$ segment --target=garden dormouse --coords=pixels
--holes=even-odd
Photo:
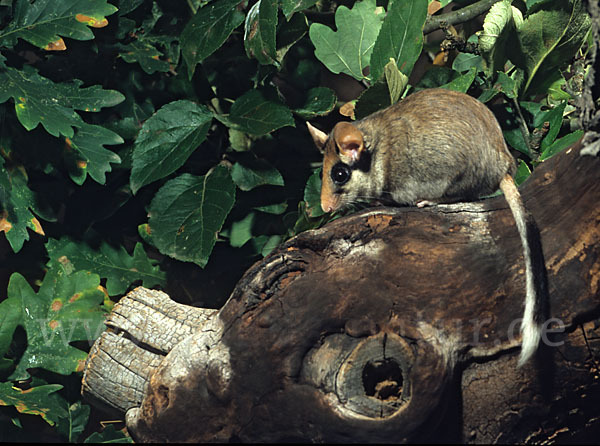
[[[539,235],[534,220],[524,206],[512,176],[515,171],[515,162],[505,143],[501,129],[493,113],[482,103],[466,94],[443,89],[428,89],[410,95],[400,102],[358,121],[338,123],[329,135],[307,124],[314,141],[323,153],[321,205],[325,212],[332,212],[354,202],[375,200],[408,206],[475,200],[500,188],[504,194],[514,217],[522,243],[526,269],[526,287],[525,308],[521,327],[522,341],[519,365],[525,363],[536,351],[540,340],[546,292],[545,272],[539,239],[531,240]],[[532,247],[540,250],[540,254],[532,253]]]

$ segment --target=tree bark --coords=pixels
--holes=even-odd
[[[250,268],[220,311],[193,308],[174,303],[162,293],[138,288],[119,302],[107,323],[109,329],[95,344],[87,362],[83,384],[84,395],[126,413],[127,428],[137,441],[353,442],[448,441],[481,442],[570,441],[600,430],[597,408],[600,403],[598,326],[600,321],[600,159],[582,155],[576,146],[540,165],[521,190],[527,206],[539,224],[547,268],[550,294],[550,330],[537,357],[521,368],[516,367],[525,286],[523,260],[518,233],[504,197],[428,208],[375,208],[337,220],[320,229],[302,233]]]

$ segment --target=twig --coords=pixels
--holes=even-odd
[[[193,3],[192,0],[187,0],[188,5],[190,8],[193,14],[196,14],[197,10],[197,9]]]
[[[500,0],[481,0],[469,6],[457,10],[437,16],[428,16],[422,33],[427,34],[441,28],[443,24],[450,25],[454,25],[466,22],[482,14],[491,8],[492,5]]]
[[[437,16],[428,16],[422,33],[427,34],[446,26],[454,25],[466,22],[482,14],[491,8],[491,6],[501,0],[481,0],[466,7]],[[334,26],[334,11],[315,11],[307,9],[303,11],[310,21],[321,23]]]

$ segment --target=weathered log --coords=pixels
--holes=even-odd
[[[82,384],[82,392],[97,405],[123,412],[130,408],[140,405],[149,376],[158,366],[166,354],[178,343],[193,333],[215,314],[217,310],[191,307],[175,303],[163,292],[138,287],[116,304],[106,322],[108,329],[92,347],[86,362],[86,371]]]
[[[600,321],[600,160],[572,148],[540,166],[522,188],[524,200],[539,224],[548,272],[551,317],[540,354],[522,368],[516,368],[524,291],[524,265],[518,233],[504,198],[426,208],[376,208],[337,220],[320,229],[299,234],[248,270],[220,311],[196,309],[160,299],[144,307],[141,319],[128,301],[157,293],[139,288],[120,301],[119,317],[111,317],[108,331],[96,342],[85,369],[83,392],[125,412],[128,429],[137,441],[360,442],[440,441],[491,442],[555,441],[600,430],[597,407],[600,403],[598,326]],[[159,323],[149,327],[147,319],[169,317],[178,330]]]

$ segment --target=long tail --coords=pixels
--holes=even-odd
[[[513,215],[522,242],[526,274],[526,293],[524,313],[520,329],[522,337],[522,343],[518,366],[522,366],[537,350],[542,332],[542,324],[547,316],[548,304],[548,297],[547,278],[539,231],[534,219],[524,206],[520,194],[512,177],[506,173],[500,184],[500,188],[504,194]]]

